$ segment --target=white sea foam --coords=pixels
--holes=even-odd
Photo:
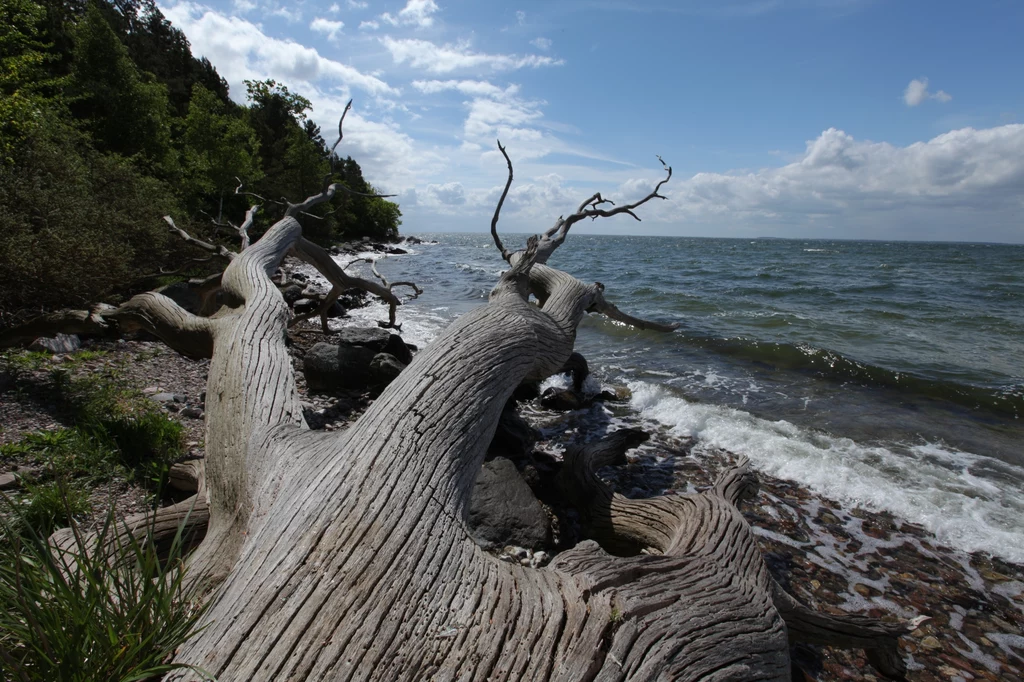
[[[1017,563],[1024,562],[1024,470],[988,458],[932,444],[909,447],[897,445],[869,445],[796,426],[788,421],[766,421],[741,410],[704,403],[692,403],[676,396],[664,387],[636,380],[628,385],[633,392],[632,405],[645,418],[666,426],[673,435],[697,438],[695,453],[720,449],[747,456],[756,468],[770,475],[799,482],[819,493],[850,504],[877,510],[889,510],[902,518],[928,528],[942,542],[967,551],[986,551]],[[983,479],[980,470],[994,464],[1001,475]]]

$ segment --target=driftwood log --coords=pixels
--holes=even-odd
[[[751,530],[735,505],[756,490],[756,479],[743,462],[704,493],[630,501],[612,492],[593,472],[642,438],[630,430],[612,434],[602,442],[567,452],[561,487],[580,512],[587,539],[538,570],[503,562],[481,550],[465,528],[471,492],[503,409],[518,385],[558,373],[572,353],[577,327],[586,311],[602,313],[644,328],[674,328],[624,315],[604,299],[604,290],[544,264],[575,221],[615,211],[597,208],[598,194],[541,240],[532,237],[524,251],[506,251],[492,221],[493,238],[510,267],[497,283],[487,304],[458,318],[391,383],[358,421],[344,432],[312,432],[305,424],[285,340],[290,310],[270,278],[288,252],[297,252],[323,271],[332,269],[303,237],[294,211],[307,209],[333,192],[330,188],[294,207],[260,239],[231,258],[220,282],[229,305],[213,318],[195,318],[160,295],[133,299],[132,319],[178,349],[211,351],[206,408],[205,478],[198,487],[207,535],[189,559],[189,577],[204,588],[209,602],[201,632],[179,649],[176,659],[228,682],[258,680],[791,680],[790,640],[865,648],[880,672],[899,679],[905,671],[895,641],[916,623],[884,624],[854,616],[843,619],[813,612],[784,592],[769,574]],[[167,679],[203,679],[196,671],[180,670]]]

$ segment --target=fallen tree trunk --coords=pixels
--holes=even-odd
[[[285,340],[290,311],[270,277],[287,253],[306,249],[293,211],[308,208],[315,197],[295,206],[258,241],[232,259],[220,281],[231,307],[198,325],[191,316],[167,314],[167,299],[148,298],[134,304],[163,311],[152,330],[173,345],[179,333],[212,349],[206,403],[205,499],[209,516],[205,538],[190,560],[190,578],[206,588],[209,600],[203,629],[180,649],[174,661],[206,671],[221,680],[790,680],[789,638],[866,647],[886,675],[903,674],[894,638],[912,627],[817,615],[782,592],[767,571],[753,534],[735,505],[756,486],[752,475],[741,465],[704,493],[632,501],[613,494],[593,473],[595,465],[612,463],[636,437],[629,431],[567,457],[565,489],[581,509],[590,537],[539,570],[501,562],[477,546],[465,528],[472,488],[504,407],[519,384],[549,376],[564,367],[573,350],[576,329],[586,311],[609,312],[602,288],[537,262],[538,241],[513,254],[497,244],[510,264],[485,305],[459,318],[391,383],[360,419],[345,432],[311,432],[304,422]],[[167,679],[202,679],[198,671],[178,670]],[[546,246],[543,261],[558,246]]]

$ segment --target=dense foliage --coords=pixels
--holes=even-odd
[[[308,117],[311,102],[274,81],[248,82],[247,106],[229,100],[227,84],[207,60],[193,57],[186,37],[163,17],[153,0],[0,0],[0,316],[27,309],[52,308],[120,298],[149,285],[162,269],[188,265],[197,254],[167,231],[161,216],[171,214],[180,225],[209,239],[214,236],[213,220],[239,220],[256,198],[235,193],[239,178],[253,195],[300,200],[317,191],[329,167],[329,150],[317,126]],[[382,198],[339,192],[334,202],[316,207],[316,216],[302,216],[307,235],[322,243],[368,236],[380,240],[395,238],[400,220],[399,206]],[[354,159],[336,159],[337,179],[359,194],[374,193]],[[256,237],[281,211],[267,203],[253,232]]]

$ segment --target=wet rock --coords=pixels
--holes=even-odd
[[[569,389],[558,389],[553,387],[546,390],[541,397],[541,404],[544,408],[557,411],[571,411],[579,409],[583,406],[583,401],[578,393]]]
[[[34,340],[28,349],[32,351],[38,351],[59,354],[71,353],[81,348],[81,341],[77,335],[68,335],[59,333],[54,338],[41,337]]]
[[[503,457],[484,463],[473,490],[468,521],[471,534],[485,549],[506,544],[534,548],[544,546],[550,543],[550,530],[548,518],[541,505],[510,460]]]

